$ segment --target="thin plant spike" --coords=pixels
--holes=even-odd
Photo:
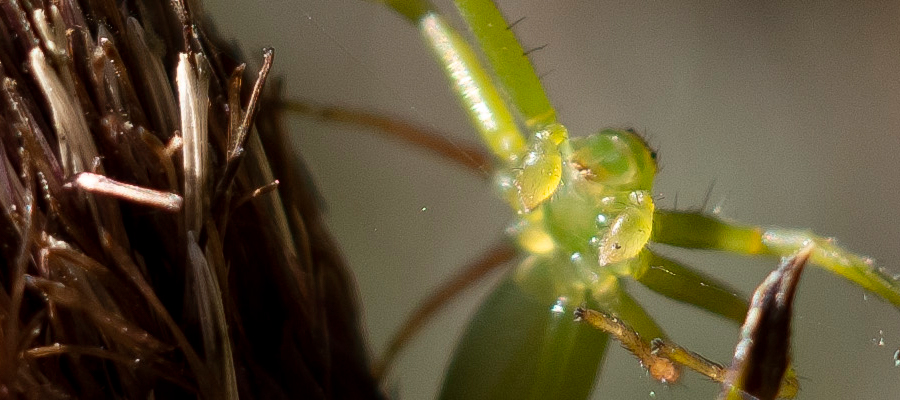
[[[168,345],[149,333],[133,322],[126,319],[117,313],[102,306],[95,297],[78,289],[53,280],[25,274],[25,280],[26,284],[43,295],[45,301],[52,302],[57,307],[84,312],[86,319],[95,323],[99,330],[113,342],[126,344],[128,348],[144,349],[150,354],[168,350]]]
[[[679,247],[718,250],[741,254],[759,255],[790,256],[811,242],[816,244],[809,257],[809,262],[836,274],[879,296],[896,306],[900,307],[900,283],[882,272],[874,266],[872,260],[852,253],[836,245],[833,240],[817,236],[809,231],[737,225],[703,213],[657,210],[654,215],[654,224],[651,241],[668,244]]]
[[[741,331],[741,338],[736,347],[732,365],[729,369],[719,398],[723,400],[742,400],[748,395],[761,400],[770,400],[779,397],[795,397],[798,386],[782,385],[782,381],[793,376],[790,370],[790,346],[792,306],[802,272],[815,247],[812,241],[808,241],[793,257],[784,259],[778,269],[769,274],[763,283],[756,289],[751,302],[751,307]]]
[[[455,0],[455,5],[472,32],[494,73],[512,103],[522,115],[529,130],[537,131],[556,122],[556,112],[549,100],[532,65],[511,29],[494,3],[488,0]]]

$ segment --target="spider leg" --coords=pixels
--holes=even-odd
[[[280,106],[284,111],[321,119],[329,122],[350,124],[362,127],[372,128],[372,131],[383,136],[420,149],[428,151],[444,160],[465,167],[469,171],[483,178],[488,178],[492,165],[491,157],[478,146],[466,143],[454,142],[447,139],[448,135],[396,118],[385,116],[375,113],[347,108],[319,105],[297,99],[283,100]]]
[[[716,382],[725,384],[727,379],[728,369],[722,365],[706,358],[694,352],[680,346],[671,341],[663,339],[654,339],[651,344],[652,352],[655,355],[670,360],[674,363],[699,373]],[[778,393],[778,398],[794,398],[799,390],[799,383],[793,368],[789,368],[785,373],[780,385],[780,389]]]
[[[642,338],[645,345],[649,345],[651,340],[657,338],[667,338],[666,334],[639,303],[627,293],[620,277],[611,275],[599,281],[593,294],[593,298],[597,301],[598,307],[605,313],[622,320]]]
[[[379,382],[391,366],[396,357],[406,344],[425,327],[428,322],[467,289],[481,281],[492,272],[504,266],[515,257],[516,253],[515,249],[505,241],[501,241],[492,247],[475,261],[464,268],[451,279],[443,283],[426,298],[419,305],[407,318],[401,326],[393,335],[384,353],[373,367],[373,374]]]
[[[720,250],[734,253],[756,255],[790,256],[808,244],[815,244],[808,261],[813,264],[830,271],[881,297],[896,306],[900,308],[900,282],[888,276],[873,264],[872,260],[850,252],[837,245],[833,239],[825,238],[808,231],[776,228],[766,228],[734,224],[717,217],[697,212],[688,212],[664,210],[657,210],[654,214],[654,220],[651,241],[687,248]]]
[[[512,104],[521,114],[529,131],[536,131],[556,122],[556,112],[552,106],[536,73],[532,64],[516,38],[511,26],[507,24],[501,13],[492,1],[478,0],[455,0],[455,6],[470,29],[496,78],[504,89]]]
[[[459,12],[470,28],[487,60],[487,67],[481,64],[474,50],[459,33],[450,26],[427,0],[394,0],[385,3],[415,24],[443,68],[452,88],[484,143],[504,166],[511,169],[506,177],[498,182],[503,196],[516,211],[525,212],[532,210],[554,194],[562,179],[564,154],[569,150],[567,129],[556,121],[556,113],[550,103],[530,62],[494,4],[486,0],[460,0],[456,2]],[[528,139],[519,130],[515,114],[522,118],[529,132]],[[512,107],[508,106],[501,93],[508,95]],[[500,82],[496,86],[490,72]]]
[[[694,352],[680,346],[671,341],[657,338],[650,343],[654,354],[668,359],[676,363],[701,374],[716,382],[723,383],[726,378],[727,369],[722,365],[706,358]]]
[[[680,378],[680,370],[672,360],[657,355],[649,344],[633,329],[619,319],[603,312],[590,309],[578,308],[574,311],[576,321],[585,321],[591,326],[613,336],[621,345],[635,356],[648,371],[653,378],[664,383],[674,383]],[[657,341],[662,339],[653,339]]]
[[[650,250],[644,250],[640,256],[639,266],[631,272],[631,276],[646,287],[671,299],[693,305],[738,323],[743,323],[748,309],[748,304],[737,291],[725,283],[713,278],[671,259],[661,256]]]
[[[655,339],[667,339],[665,334],[662,330],[637,301],[632,298],[624,289],[619,277],[611,276],[600,281],[599,285],[602,289],[595,293],[594,297],[597,302],[599,311],[583,307],[579,307],[575,312],[576,321],[584,321],[593,327],[609,334],[637,358],[655,380],[668,383],[675,383],[680,378],[680,368],[667,359],[656,355],[651,346],[651,341]]]
[[[471,122],[478,131],[483,141],[495,156],[506,162],[516,161],[525,148],[526,140],[518,128],[513,113],[506,104],[499,90],[492,82],[489,72],[479,61],[474,50],[459,33],[446,23],[427,0],[410,0],[406,1],[386,1],[387,5],[408,19],[415,25],[437,58],[452,86],[454,92],[468,114]]]
[[[490,77],[491,71],[511,104],[524,120],[529,131],[535,132],[556,123],[556,113],[547,97],[533,66],[510,28],[493,2],[486,0],[456,0],[454,4],[477,42],[479,49],[485,56],[487,68],[481,65],[470,46],[462,39],[461,35],[439,17],[434,6],[428,0],[381,0],[416,25],[438,57],[462,102],[476,125],[489,145],[501,159],[507,160],[511,150],[523,144],[516,129],[512,125],[512,111],[507,107]],[[503,126],[507,121],[511,122],[509,126]]]

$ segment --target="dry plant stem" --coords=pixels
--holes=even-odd
[[[227,279],[224,274],[224,266],[210,265],[216,259],[206,256],[198,238],[206,225],[205,221],[211,216],[209,182],[213,172],[209,169],[208,153],[209,141],[209,112],[207,95],[211,78],[211,67],[203,53],[180,53],[177,71],[177,84],[184,142],[183,155],[185,178],[185,212],[187,269],[187,285],[198,299],[189,309],[202,322],[200,329],[207,369],[215,378],[206,389],[218,397],[235,400],[239,397],[233,357],[232,342],[228,328],[222,289]]]
[[[128,184],[110,179],[102,175],[87,172],[77,173],[72,182],[78,188],[89,192],[111,196],[136,203],[158,208],[170,212],[176,212],[180,210],[183,202],[182,196],[172,193],[159,191]]]
[[[241,83],[240,74],[245,70],[243,65],[236,68],[230,81],[228,93],[229,99],[229,119],[227,160],[224,172],[215,190],[213,197],[218,202],[213,207],[214,212],[222,208],[227,188],[231,186],[236,172],[245,151],[246,141],[256,116],[259,104],[259,99],[271,68],[274,61],[274,49],[266,47],[263,51],[263,63],[251,93],[246,112],[242,112],[239,102],[239,96]]]
[[[105,248],[109,249],[114,260],[132,281],[139,291],[154,310],[158,317],[162,319],[176,340],[179,346],[184,353],[188,363],[197,375],[198,384],[202,389],[210,386],[207,376],[207,372],[194,348],[187,339],[182,330],[166,309],[164,305],[158,297],[152,287],[146,280],[139,269],[122,249],[115,245],[109,235],[105,235],[102,239]]]
[[[188,260],[193,274],[192,278],[193,288],[199,300],[197,312],[200,320],[211,322],[201,326],[201,333],[207,360],[206,365],[208,369],[215,372],[217,380],[216,384],[223,386],[221,396],[231,400],[239,399],[236,373],[234,366],[233,354],[223,299],[223,292],[220,282],[221,272],[209,264],[215,260],[207,257],[195,240],[193,233],[188,232]]]
[[[277,190],[280,181],[276,180],[254,190],[252,192],[241,197],[236,200],[228,213],[232,213],[236,209],[245,204],[245,203],[263,195],[270,193]]]
[[[242,76],[247,64],[238,65],[232,72],[227,84],[228,126],[226,141],[226,165],[221,177],[215,187],[213,194],[212,215],[220,215],[217,226],[220,232],[224,232],[227,227],[226,221],[235,207],[230,207],[229,204],[232,200],[233,193],[229,193],[229,189],[233,184],[234,178],[244,156],[250,132],[258,110],[260,96],[274,61],[274,49],[266,47],[263,51],[263,63],[253,87],[246,111],[242,111],[240,103],[240,96],[242,84]]]
[[[3,333],[5,337],[5,355],[11,360],[6,367],[0,366],[0,377],[11,379],[19,361],[17,357],[10,357],[17,353],[17,345],[16,341],[19,334],[18,328],[20,324],[19,315],[20,315],[25,286],[25,274],[32,241],[27,239],[32,237],[33,233],[34,203],[33,187],[30,170],[26,167],[21,171],[25,179],[25,194],[21,197],[24,202],[21,214],[17,217],[20,219],[18,229],[21,240],[13,259],[13,278],[9,310],[9,316]],[[23,162],[29,159],[28,152],[23,152]],[[10,217],[16,218],[16,216],[10,215]]]
[[[24,356],[30,360],[48,357],[70,355],[84,355],[111,360],[123,364],[134,363],[135,360],[131,357],[104,349],[95,347],[56,344],[49,346],[35,347],[25,351]],[[192,383],[181,376],[162,369],[166,367],[173,368],[172,364],[166,366],[157,366],[159,374],[168,380],[190,391],[196,391],[197,389]]]
[[[398,354],[407,343],[442,309],[466,289],[480,281],[490,273],[514,259],[517,250],[507,242],[502,241],[491,248],[473,263],[460,270],[456,276],[441,285],[439,289],[423,301],[410,315],[390,340],[386,350],[373,368],[373,374],[379,381],[383,379]]]
[[[401,120],[363,111],[342,108],[315,105],[297,100],[286,100],[280,106],[290,112],[317,117],[329,121],[352,124],[364,127],[373,128],[378,132],[407,144],[430,151],[444,159],[464,167],[468,170],[482,177],[487,177],[492,165],[491,158],[479,147],[467,144],[459,144],[448,140],[446,135],[423,128]]]

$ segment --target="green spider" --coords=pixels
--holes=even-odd
[[[619,121],[623,121],[627,122],[636,121],[639,127],[647,126],[647,125],[640,125],[643,121],[640,117],[628,118],[623,119],[614,117],[594,117],[594,124],[587,129],[591,129],[603,126],[607,123],[618,123]],[[672,167],[671,161],[669,161],[671,156],[670,153],[675,153],[677,149],[674,149],[669,146],[661,145],[660,147],[662,152],[663,164],[665,168],[664,173],[672,173],[671,169],[677,167]],[[730,195],[726,204],[726,209],[728,210],[728,214],[732,215],[742,210],[741,206],[735,205],[735,201],[739,201],[742,199],[732,199]],[[653,134],[651,140],[655,143],[660,140],[664,140],[661,137],[669,135],[669,133],[660,128],[655,128],[656,124],[648,126],[654,127],[651,130]],[[699,177],[693,181],[695,192],[701,192],[705,189],[704,185],[708,183],[710,179],[709,177]],[[601,382],[600,391],[603,391],[606,384],[613,382],[608,381],[607,374],[614,368],[607,367],[601,377]],[[667,197],[658,202],[668,203],[671,207],[673,189],[669,189],[666,191]],[[408,34],[409,28],[407,27],[396,28],[394,35],[400,36],[398,35]],[[735,335],[729,331],[720,334],[728,341],[733,343]],[[530,22],[540,17],[538,15],[532,16],[532,14],[527,14],[530,19],[521,24],[523,30]],[[790,201],[794,200],[793,195],[780,193],[781,198]],[[682,202],[692,205],[700,204],[699,195],[698,198],[692,202],[690,199],[686,201],[682,200]],[[427,215],[428,212],[437,212],[433,207],[429,207],[431,210],[422,211],[422,214],[416,214],[416,218],[419,215]],[[353,222],[358,224],[361,223],[365,225],[366,221],[357,216]],[[826,231],[833,231],[834,229],[824,224],[819,230]],[[763,196],[758,196],[755,201],[769,201],[769,197]],[[798,366],[798,372],[802,375],[808,371],[802,366]],[[704,349],[699,349],[695,346],[690,346],[692,349],[700,351],[706,355],[709,355]],[[558,71],[550,74],[548,80],[553,83],[554,74],[561,74]],[[721,356],[711,357],[716,359],[719,361],[726,361],[728,358]],[[771,268],[774,264],[773,262],[769,262],[766,269],[760,269],[757,271],[763,271]],[[725,269],[729,269],[733,267],[729,265],[723,265],[721,269],[723,270],[722,273],[726,273]],[[406,244],[414,248],[419,247],[423,247],[413,242]],[[607,71],[597,72],[597,75],[608,75]],[[430,206],[431,204],[425,201],[422,201],[422,206]],[[682,337],[675,334],[672,335],[681,342]],[[613,103],[606,106],[610,107],[622,107]],[[478,248],[477,244],[473,246],[469,242],[469,248]],[[401,268],[407,268],[407,264],[413,264],[413,262],[405,263]],[[551,41],[551,46],[547,51],[557,44],[555,42]],[[870,249],[868,246],[852,246],[861,248]],[[381,13],[378,18],[385,18],[385,13]],[[379,232],[372,232],[372,236],[378,236]],[[685,260],[691,260],[687,257],[683,256],[679,258]],[[538,40],[542,40],[540,35],[534,35]],[[365,7],[358,4],[354,4],[353,7]],[[541,53],[536,53],[537,58],[541,58]],[[402,311],[394,311],[395,314],[402,314]],[[885,326],[885,331],[892,328],[889,326]],[[724,184],[720,183],[716,190],[719,191],[719,187]],[[798,148],[798,151],[802,151],[806,148]],[[773,221],[781,221],[785,219],[775,219]],[[777,204],[777,201],[772,200],[772,204]],[[845,297],[850,297],[842,293],[839,294]],[[551,92],[551,97],[554,97],[552,90]],[[752,182],[748,177],[747,182]],[[384,196],[384,191],[379,194]],[[425,108],[425,106],[419,106],[419,108]],[[339,140],[347,140],[346,138],[342,138]],[[802,179],[802,176],[798,176],[798,179]],[[452,268],[447,267],[446,270],[450,270]],[[763,272],[757,272],[758,276]],[[804,290],[801,286],[801,294]],[[653,192],[654,196],[659,193]],[[510,13],[510,15],[517,15],[514,13]],[[605,106],[600,106],[599,109],[601,109]],[[405,239],[410,242],[412,239]],[[716,175],[706,175],[714,177]],[[661,177],[660,181],[665,181]],[[662,323],[664,327],[668,325]],[[875,331],[870,334],[875,335]],[[369,320],[373,319],[370,315]],[[407,382],[404,378],[403,383]],[[382,87],[380,88],[383,90],[386,88]],[[814,151],[814,149],[810,149],[809,151]],[[746,293],[746,287],[743,292]],[[396,151],[404,151],[402,150],[393,150]],[[838,235],[842,237],[846,235]],[[852,291],[856,289],[848,289]],[[613,350],[609,350],[609,352],[613,352]],[[386,230],[383,227],[382,231]],[[569,109],[574,108],[570,106]],[[849,221],[852,223],[856,221]],[[440,229],[439,227],[433,229]],[[584,133],[590,132],[589,130]],[[560,67],[554,67],[558,69]],[[735,163],[739,163],[737,160]],[[697,182],[701,182],[698,185]],[[443,264],[442,267],[446,267]],[[393,324],[397,324],[394,321]]]

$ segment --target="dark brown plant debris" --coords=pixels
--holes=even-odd
[[[799,388],[796,376],[790,365],[791,329],[793,302],[801,275],[814,248],[814,244],[808,243],[792,257],[783,259],[777,270],[770,273],[754,292],[745,322],[741,329],[741,337],[736,347],[731,366],[727,372],[719,398],[728,400],[737,399],[748,399],[766,400],[778,398],[795,398]]]
[[[380,396],[371,376],[357,317],[355,287],[321,221],[308,179],[278,125],[277,100],[263,91],[274,54],[270,48],[256,55],[263,65],[252,86],[241,83],[246,67],[227,53],[200,21],[198,5],[191,1],[83,0],[0,0],[0,272],[0,398],[198,398],[219,399],[368,398]]]

